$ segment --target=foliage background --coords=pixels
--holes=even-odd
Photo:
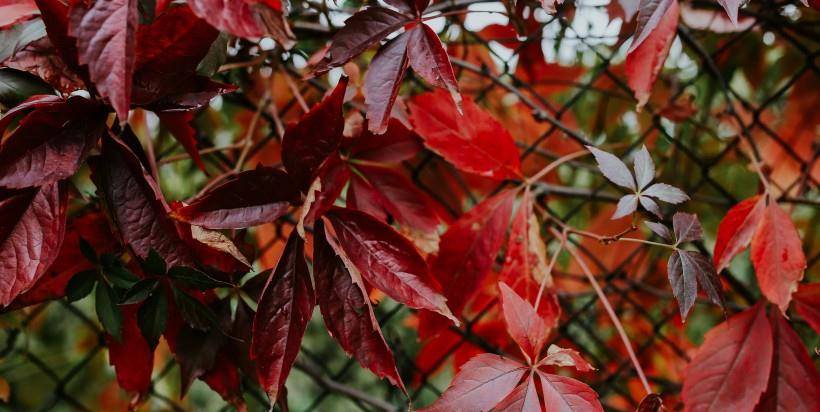
[[[538,11],[526,38],[503,38],[506,48],[488,28],[508,21],[503,3],[455,0],[435,3],[438,11],[469,10],[473,13],[429,21],[447,43],[462,92],[476,99],[507,127],[520,145],[525,172],[535,172],[552,159],[582,147],[559,128],[565,128],[625,156],[645,143],[656,158],[662,181],[681,187],[693,198],[684,208],[699,215],[706,232],[701,252],[712,252],[717,224],[732,204],[757,192],[757,179],[738,137],[738,120],[748,129],[801,234],[808,262],[807,280],[818,281],[820,255],[818,165],[820,15],[796,2],[756,1],[741,10],[741,27],[732,28],[715,1],[686,1],[678,36],[648,105],[637,113],[622,70],[631,26],[623,21],[625,4],[589,0],[561,7],[554,17]],[[216,147],[225,147],[249,135],[258,143],[251,163],[277,164],[282,123],[295,120],[342,75],[338,68],[325,79],[301,79],[309,58],[323,47],[333,32],[361,3],[295,2],[290,18],[299,42],[292,52],[279,52],[268,39],[257,44],[231,39],[228,59],[217,77],[241,86],[241,92],[215,99],[196,121],[201,137]],[[0,373],[8,403],[0,403],[1,410],[109,410],[127,405],[127,397],[118,389],[93,312],[93,296],[72,305],[60,300],[2,316]],[[723,320],[719,309],[699,301],[685,325],[681,323],[665,274],[666,252],[641,245],[603,245],[583,239],[580,244],[595,268],[637,348],[643,366],[674,408],[682,369],[707,330]],[[563,260],[556,274],[564,313],[554,341],[580,350],[600,371],[583,375],[611,410],[632,410],[643,394],[614,331],[576,267]],[[502,352],[511,348],[502,327],[483,321],[481,313],[452,340],[453,350],[426,348],[416,340],[414,313],[384,298],[376,310],[416,406],[426,405],[438,396],[452,377],[451,360],[476,350]],[[358,367],[331,341],[316,310],[303,343],[299,366],[287,383],[292,410],[372,410],[377,409],[327,386],[330,380],[386,401],[401,410],[406,402],[398,391]],[[629,222],[608,221],[619,192],[596,173],[588,159],[565,165],[543,185],[539,202],[571,225],[602,233],[615,233]],[[427,152],[405,165],[408,174],[455,216],[498,189],[483,179],[461,175],[440,159]],[[183,200],[197,193],[207,180],[150,113],[137,111],[131,121],[142,141],[152,140],[160,164],[161,186],[168,200]],[[155,358],[155,382],[144,410],[218,410],[231,409],[199,380],[185,399],[178,399],[178,372],[166,347],[162,343]],[[760,295],[748,259],[740,257],[725,274],[730,314],[749,306]],[[273,267],[294,219],[249,230],[245,235],[255,243],[258,269]],[[797,315],[791,321],[810,349],[820,346],[819,338]],[[344,67],[357,85],[373,50]],[[245,392],[250,410],[267,409],[264,394],[252,387]],[[420,79],[409,74],[401,95],[411,95],[427,88]],[[73,181],[86,196],[94,192],[86,170]],[[219,168],[225,154],[216,152],[204,158],[210,166]],[[261,104],[259,127],[250,127]],[[430,374],[431,367],[444,364],[443,372]]]

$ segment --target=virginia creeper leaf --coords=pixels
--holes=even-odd
[[[549,330],[548,326],[530,303],[523,299],[505,283],[499,282],[500,299],[502,311],[508,332],[529,361],[537,358],[545,345]]]
[[[439,293],[439,286],[431,276],[427,264],[411,242],[387,225],[362,212],[338,207],[332,209],[327,215],[338,238],[339,243],[349,260],[369,283],[397,301],[413,308],[431,310],[456,321],[446,303],[446,299]]]
[[[597,393],[584,383],[572,378],[538,371],[538,375],[544,397],[544,406],[546,410],[553,411],[569,412],[580,411],[604,411],[598,399]]]
[[[728,211],[719,224],[714,250],[714,261],[717,271],[721,271],[728,266],[733,258],[749,245],[756,230],[762,218],[762,214],[765,208],[765,204],[760,196],[754,196],[740,202]]]
[[[259,301],[253,324],[253,335],[251,347],[251,353],[258,363],[259,380],[272,401],[276,400],[284,385],[291,368],[299,352],[301,341],[315,305],[315,298],[310,278],[310,274],[304,256],[304,242],[296,232],[292,232],[274,272],[270,277]]]
[[[697,297],[697,286],[698,282],[713,303],[723,306],[721,283],[710,261],[702,255],[696,252],[681,250],[676,250],[669,257],[667,268],[669,280],[675,297],[678,301],[681,316],[684,322],[689,311],[694,304]]]
[[[784,314],[787,309],[793,292],[797,290],[798,283],[803,277],[807,264],[798,232],[788,214],[776,203],[770,202],[763,212],[759,226],[751,241],[751,259],[756,273],[759,286],[761,291],[766,298],[777,305]]]
[[[685,371],[681,398],[682,397],[686,411],[705,411],[752,410],[766,389],[772,363],[773,345],[772,329],[766,317],[765,304],[760,303],[732,317],[707,332],[704,341]]]
[[[688,213],[678,212],[673,217],[673,229],[677,243],[682,243],[691,242],[702,238],[702,229],[699,221],[697,215]]]
[[[286,49],[291,48],[295,43],[293,34],[287,24],[281,0],[192,0],[188,2],[193,12],[218,29],[240,37],[255,39],[269,35],[282,45]]]
[[[153,349],[142,335],[137,321],[139,305],[127,305],[122,307],[122,339],[114,339],[110,336],[105,336],[109,354],[109,362],[115,369],[118,383],[121,388],[129,392],[134,392],[138,394],[146,394],[151,385],[151,375],[153,368]]]
[[[0,306],[5,307],[19,295],[35,285],[38,279],[47,271],[58,255],[64,237],[67,201],[67,190],[57,182],[40,187],[17,190],[0,189]]]
[[[365,75],[364,88],[366,95],[365,101],[367,108],[366,116],[369,130],[377,134],[381,134],[385,132],[389,121],[394,103],[405,72],[409,64],[406,51],[411,34],[405,32],[390,41],[379,50],[373,59]]]
[[[458,112],[447,93],[437,90],[433,92],[415,96],[409,104],[411,112],[410,118],[417,132],[423,139],[426,146],[450,162],[459,169],[498,180],[521,177],[521,172],[518,150],[511,135],[497,120],[469,99],[463,100],[463,115]]]
[[[348,355],[352,356],[364,367],[369,369],[380,378],[387,378],[391,384],[405,388],[396,367],[392,352],[385,341],[370,303],[364,282],[355,266],[348,262],[341,247],[335,243],[322,220],[317,220],[315,233],[314,258],[317,301],[328,331]]]
[[[793,296],[795,301],[795,308],[798,314],[803,317],[816,332],[820,334],[820,283],[813,283],[801,284]]]
[[[677,0],[642,0],[638,16],[638,28],[634,37],[626,58],[625,67],[628,85],[633,90],[639,111],[649,99],[652,87],[665,62],[676,33],[679,15],[679,6]]]
[[[244,228],[274,221],[288,212],[291,202],[298,201],[298,188],[292,178],[285,172],[271,167],[259,166],[255,169],[244,171],[228,179],[204,194],[196,198],[188,205],[176,210],[172,213],[172,217],[194,225],[215,229]]]

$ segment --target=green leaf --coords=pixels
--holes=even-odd
[[[98,263],[98,258],[96,252],[93,248],[93,246],[84,239],[79,237],[79,247],[81,252],[85,258],[89,261],[93,263]]]
[[[38,77],[26,72],[9,68],[0,68],[0,104],[6,107],[12,107],[24,101],[31,96],[42,94],[54,94],[53,88]]]
[[[69,302],[73,302],[81,299],[87,296],[91,293],[98,278],[98,272],[93,269],[77,273],[70,279],[66,287],[66,297]]]
[[[104,270],[108,279],[113,286],[124,289],[128,289],[137,283],[140,279],[128,269],[120,265],[114,265]]]
[[[157,251],[153,249],[151,249],[146,259],[142,264],[143,269],[147,272],[159,275],[163,275],[167,273],[167,268],[165,260],[161,257]]]
[[[173,294],[176,307],[179,310],[182,317],[190,327],[200,330],[205,331],[209,330],[213,325],[217,325],[217,318],[210,308],[206,306],[200,301],[177,288],[173,286]]]
[[[158,284],[158,280],[149,278],[150,279],[143,279],[134,284],[131,288],[126,291],[122,297],[120,304],[131,304],[140,302],[152,295]]]
[[[158,288],[143,304],[140,308],[137,315],[138,325],[142,334],[152,347],[156,346],[159,338],[165,330],[168,313],[168,300],[164,288]]]
[[[103,282],[99,282],[96,287],[95,300],[95,307],[98,319],[107,333],[119,341],[121,339],[122,317],[120,309],[116,304],[117,300],[115,291]]]
[[[170,269],[168,273],[170,277],[184,286],[201,290],[207,290],[219,287],[232,287],[233,285],[227,282],[214,279],[207,274],[191,267],[178,266]]]

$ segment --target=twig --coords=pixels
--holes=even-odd
[[[338,382],[324,375],[316,366],[305,361],[300,358],[296,360],[294,364],[295,368],[303,372],[312,378],[317,383],[326,389],[349,397],[370,405],[379,410],[389,412],[393,412],[398,410],[395,406],[381,399],[377,398],[357,389]]]

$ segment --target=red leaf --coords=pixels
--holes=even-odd
[[[795,308],[798,314],[803,317],[816,332],[820,334],[820,283],[816,283],[801,284],[797,292],[793,295],[795,302]]]
[[[197,17],[186,4],[170,6],[165,12],[160,14],[149,24],[139,25],[137,33],[135,71],[148,70],[186,72],[193,74],[198,64],[207,54],[211,45],[218,35],[217,31],[204,20]]]
[[[447,93],[438,90],[413,97],[409,105],[411,112],[411,121],[429,149],[437,153],[460,169],[497,180],[521,177],[519,154],[512,137],[501,124],[488,113],[480,108],[470,98],[463,101],[463,115],[458,112]]]
[[[569,377],[545,373],[538,370],[544,401],[545,410],[560,412],[591,411],[604,411],[598,399],[597,393],[584,383]]]
[[[394,103],[396,98],[405,72],[409,64],[406,49],[411,35],[405,32],[390,41],[380,49],[372,60],[364,79],[365,102],[367,107],[366,117],[368,121],[368,128],[372,133],[381,134],[386,131]]]
[[[677,0],[645,0],[650,3],[658,6],[653,12],[641,34],[636,33],[636,37],[627,55],[625,66],[628,84],[638,102],[637,107],[639,111],[648,100],[654,83],[665,62],[676,33],[679,15],[679,6]],[[638,18],[640,30],[644,10],[642,6]],[[653,21],[656,27],[648,27]],[[645,39],[639,42],[641,38]]]
[[[72,97],[66,102],[41,106],[21,120],[14,132],[5,139],[0,147],[0,186],[12,188],[21,188],[49,184],[70,177],[79,169],[90,149],[94,147],[104,130],[106,115],[99,106],[81,97]]]
[[[493,411],[500,412],[531,412],[542,411],[535,384],[535,380],[530,375],[524,382],[519,385],[505,398],[493,408]]]
[[[21,115],[31,109],[58,107],[64,105],[65,100],[59,96],[53,95],[35,95],[30,97],[23,102],[5,112],[5,113],[0,119],[0,135],[2,135],[14,119],[19,115]]]
[[[134,153],[121,141],[113,136],[103,139],[102,156],[92,160],[92,175],[100,194],[104,198],[110,215],[124,243],[130,247],[139,258],[146,259],[152,249],[158,252],[169,266],[184,265],[190,266],[194,263],[191,254],[178,233],[174,221],[168,216],[169,208],[155,182],[147,173]]]
[[[369,283],[397,301],[413,308],[431,310],[456,321],[446,304],[446,300],[438,291],[439,287],[430,275],[429,268],[412,243],[389,226],[362,212],[335,207],[327,215],[337,236],[340,244],[349,260]]]
[[[375,188],[361,177],[354,173],[351,177],[346,196],[346,205],[348,208],[355,209],[362,211],[382,222],[387,222],[389,216],[387,210],[383,207],[380,197]]]
[[[84,257],[79,245],[81,238],[88,242],[98,254],[114,252],[118,248],[118,244],[111,232],[105,216],[98,211],[91,210],[87,213],[70,219],[64,240],[58,255],[46,273],[29,290],[19,295],[5,310],[13,310],[47,301],[64,297],[67,284],[74,275],[82,271],[95,268],[93,264]]]
[[[137,323],[137,314],[140,304],[120,306],[122,313],[122,334],[120,342],[112,336],[106,335],[106,341],[109,351],[109,363],[115,368],[118,385],[124,390],[142,395],[146,394],[151,385],[151,375],[153,368],[153,350],[149,344],[142,335]]]
[[[241,379],[236,366],[224,349],[217,355],[213,368],[201,377],[201,378],[211,389],[220,394],[223,399],[231,403],[237,410],[241,411],[245,410],[242,395]]]
[[[298,200],[298,188],[292,178],[287,173],[271,167],[260,166],[255,169],[242,172],[228,179],[211,190],[193,200],[190,204],[173,212],[173,217],[191,224],[216,229],[244,228],[274,221],[288,212],[291,202]]]
[[[780,314],[772,311],[770,318],[774,340],[773,363],[768,386],[755,410],[760,412],[767,411],[811,412],[820,410],[820,385],[820,376],[800,337]]]
[[[197,166],[204,172],[207,170],[202,160],[197,145],[196,132],[191,123],[195,114],[189,111],[171,111],[156,113],[163,125],[168,128],[176,139],[183,147]]]
[[[259,377],[260,382],[272,401],[277,400],[279,393],[282,389],[295,359],[299,352],[303,335],[311,317],[315,301],[314,291],[311,284],[310,275],[304,256],[304,242],[296,232],[292,232],[275,271],[271,275],[259,301],[253,324],[253,335],[251,347],[252,356],[257,360]]]
[[[762,292],[768,300],[776,304],[785,315],[793,292],[797,290],[798,283],[803,277],[803,273],[807,265],[798,233],[788,214],[775,203],[771,201],[763,212],[761,221],[752,239],[751,246],[751,259],[755,269],[759,286]]]
[[[345,94],[348,83],[348,77],[343,77],[332,92],[303,116],[298,123],[288,128],[284,135],[282,143],[282,160],[285,168],[292,177],[301,184],[305,186],[309,185],[317,170],[329,155],[337,151],[341,143],[344,128],[343,107]]]
[[[55,46],[57,52],[66,65],[79,74],[84,80],[88,81],[88,71],[84,68],[80,68],[78,60],[78,51],[76,41],[69,36],[69,6],[61,0],[35,0],[40,11],[51,44]]]
[[[365,286],[357,269],[352,264],[348,263],[341,247],[333,242],[332,237],[326,230],[324,223],[320,220],[316,224],[314,251],[314,260],[317,301],[329,333],[337,341],[347,354],[352,356],[364,367],[369,369],[380,378],[386,378],[394,385],[404,389],[404,385],[398,373],[392,353],[383,337],[369,301]]]
[[[348,18],[343,26],[333,35],[332,42],[323,59],[314,70],[314,74],[322,74],[335,67],[340,67],[384,38],[413,20],[412,17],[383,7],[375,6],[370,6]]]
[[[441,397],[428,407],[418,410],[422,412],[477,411],[491,409],[511,393],[527,371],[527,367],[521,364],[494,354],[482,354],[472,358],[462,366],[461,370]]]
[[[640,0],[638,7],[638,11],[637,24],[631,45],[628,51],[628,54],[634,51],[652,34],[661,23],[668,11],[677,0]]]
[[[346,163],[343,163],[337,154],[332,154],[316,172],[316,177],[307,192],[300,216],[297,226],[297,230],[304,238],[304,224],[312,225],[315,220],[325,214],[332,206],[343,190],[349,179],[350,175],[350,171]]]
[[[39,12],[34,0],[4,0],[0,2],[0,29],[4,29],[17,23],[28,20],[36,16]]]
[[[503,242],[509,222],[515,195],[514,190],[508,190],[485,200],[453,223],[441,239],[439,252],[432,264],[433,273],[442,285],[449,304],[456,314],[460,314],[468,301],[481,287],[483,280],[490,269]]]
[[[428,25],[421,23],[411,31],[407,44],[407,54],[410,65],[414,71],[433,86],[447,90],[455,103],[460,109],[461,99],[458,89],[458,84],[447,53],[438,36]]]
[[[432,199],[413,184],[410,180],[400,173],[390,168],[360,164],[353,167],[364,175],[366,182],[358,175],[354,175],[354,179],[361,180],[363,185],[371,185],[377,197],[378,204],[373,206],[384,208],[403,228],[426,234],[435,234],[440,221],[435,212],[436,208]]]
[[[412,131],[408,129],[399,121],[395,119],[391,119],[385,134],[381,135],[374,134],[366,129],[361,135],[354,139],[350,145],[351,158],[359,160],[381,163],[397,163],[411,159],[419,153],[423,148],[420,137]]]
[[[281,1],[277,0],[192,0],[187,3],[196,14],[218,29],[240,37],[252,39],[257,39],[269,34],[287,50],[294,45],[294,38],[284,18]]]
[[[573,367],[577,370],[583,372],[594,370],[595,368],[586,361],[577,351],[570,349],[562,348],[551,344],[547,351],[547,356],[543,357],[538,363],[539,366],[549,366],[549,365],[565,367]]]
[[[731,208],[720,222],[715,243],[713,260],[718,273],[727,267],[733,258],[748,246],[762,218],[765,207],[765,203],[760,196],[756,195],[742,201]]]
[[[752,410],[767,387],[773,352],[772,337],[772,330],[766,317],[765,304],[759,303],[756,306],[732,317],[725,322],[707,332],[703,343],[685,371],[682,395],[686,411],[715,411]]]
[[[501,306],[508,332],[524,354],[528,361],[536,360],[545,344],[549,332],[549,328],[530,303],[523,299],[504,283],[499,283]]]
[[[90,79],[96,86],[99,93],[108,100],[115,110],[121,123],[126,123],[131,99],[132,80],[135,58],[136,32],[138,20],[137,0],[111,0],[94,2],[89,8],[84,7],[81,2],[72,6],[70,13],[69,35],[77,39],[79,63],[88,66]]]
[[[513,219],[504,265],[500,278],[525,299],[534,301],[539,293],[543,281],[545,285],[538,311],[546,322],[548,327],[555,327],[558,321],[561,309],[557,301],[557,297],[553,289],[553,281],[548,267],[546,246],[541,236],[539,224],[533,212],[533,197],[529,191],[525,191],[518,209]]]
[[[5,307],[19,295],[32,287],[49,268],[57,256],[62,243],[65,230],[65,222],[67,202],[67,191],[57,182],[37,188],[31,188],[13,191],[0,188],[0,306]]]

